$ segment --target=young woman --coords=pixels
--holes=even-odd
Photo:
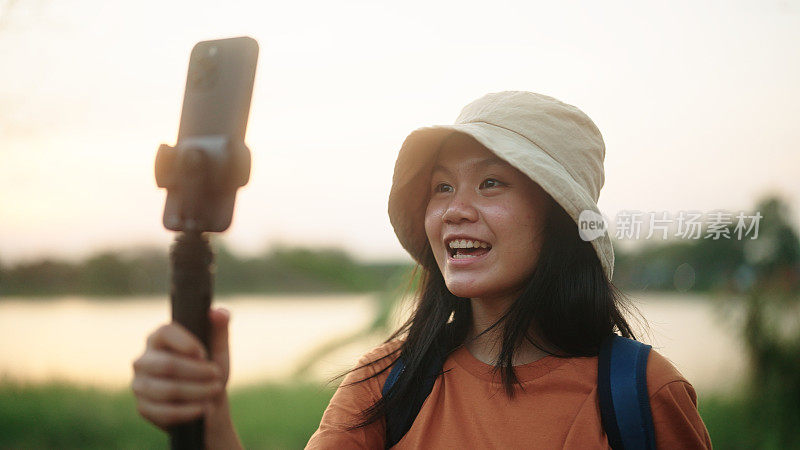
[[[382,345],[365,355],[335,393],[308,448],[608,448],[608,440],[601,424],[597,390],[598,354],[601,342],[614,333],[634,337],[624,314],[623,299],[611,283],[614,255],[607,232],[577,225],[600,215],[596,203],[603,180],[604,144],[599,130],[581,110],[547,96],[517,91],[488,94],[466,106],[454,125],[427,127],[410,133],[399,153],[389,200],[389,217],[401,243],[417,261],[422,274],[417,307],[408,322]],[[166,325],[151,335],[144,355],[134,363],[133,389],[142,415],[161,428],[205,414],[208,446],[226,448],[239,445],[230,419],[224,387],[227,379],[227,313],[216,309],[210,313],[215,335],[211,362],[203,361],[201,344],[178,325]],[[658,448],[711,448],[710,437],[697,411],[696,395],[690,383],[660,354],[651,349],[647,367],[647,386]],[[409,429],[387,434],[386,414],[416,403],[419,410]],[[397,358],[406,365],[388,396],[381,392]],[[419,399],[419,388],[433,366],[435,381],[429,394]]]

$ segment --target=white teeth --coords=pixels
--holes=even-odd
[[[453,249],[460,248],[488,248],[489,244],[481,241],[475,240],[465,240],[454,240],[449,243],[449,247]]]

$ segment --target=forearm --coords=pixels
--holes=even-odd
[[[243,449],[242,444],[237,434],[230,413],[230,409],[227,394],[226,392],[222,394],[220,399],[212,404],[211,410],[206,415],[205,422],[205,433],[206,449],[210,450],[223,449]]]

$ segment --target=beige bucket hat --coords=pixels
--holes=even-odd
[[[485,95],[464,107],[453,125],[437,125],[414,130],[404,141],[396,162],[388,205],[390,221],[401,244],[417,262],[422,263],[428,243],[424,227],[424,220],[432,162],[444,139],[453,132],[461,132],[471,136],[499,157],[528,176],[558,202],[580,228],[585,225],[587,218],[601,221],[601,232],[590,232],[588,239],[582,230],[581,236],[592,243],[607,276],[611,281],[614,265],[614,252],[605,221],[597,206],[599,193],[604,183],[604,169],[605,145],[600,131],[590,118],[578,108],[542,94],[520,91],[505,91]]]

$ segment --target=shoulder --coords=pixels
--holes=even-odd
[[[359,364],[370,364],[382,361],[383,360],[387,360],[391,363],[399,353],[399,351],[404,341],[399,339],[395,339],[381,344],[367,352],[359,359]]]
[[[648,392],[651,397],[664,387],[672,383],[684,383],[691,386],[688,381],[670,360],[654,349],[650,349],[647,363],[647,378]]]
[[[680,372],[671,361],[657,351],[651,349],[648,357],[647,370],[647,382],[651,408],[657,444],[657,448],[681,448],[702,449],[711,448],[710,437],[697,408],[697,395],[694,388]]]
[[[404,341],[399,340],[393,340],[381,344],[368,351],[360,357],[352,371],[346,376],[341,385],[343,387],[358,384],[366,380],[367,384],[374,395],[377,395],[381,390],[383,383],[388,376],[390,371],[390,367],[399,355],[400,349]]]
[[[381,398],[381,386],[390,373],[387,369],[396,358],[402,342],[394,340],[382,344],[365,353],[358,361],[355,367],[346,376],[334,394],[322,417],[319,427],[310,439],[306,447],[308,449],[347,448],[383,448],[385,444],[385,424],[382,419],[362,427],[351,428],[363,420],[365,411],[376,403]]]
[[[381,344],[362,355],[358,361],[354,372],[362,372],[368,376],[385,371],[396,359],[399,355],[400,348],[402,347],[403,340],[393,340]]]

